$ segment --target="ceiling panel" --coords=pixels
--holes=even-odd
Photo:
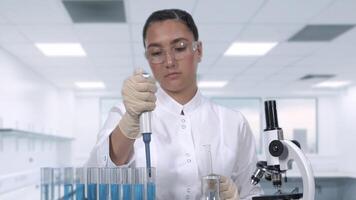
[[[193,15],[195,19],[198,24],[213,23],[245,23],[249,21],[251,17],[253,17],[263,3],[265,1],[259,0],[252,1],[236,0],[228,0],[223,2],[219,2],[215,0],[206,0],[202,1],[198,1],[195,9]]]
[[[326,57],[322,56],[324,57],[309,57],[302,60],[295,65],[298,66],[306,66],[304,67],[317,66],[333,67],[337,68],[340,67],[355,68],[356,64],[356,58],[352,57],[344,57],[343,59],[332,57]]]
[[[355,56],[356,48],[356,43],[349,43],[345,44],[331,43],[325,48],[321,49],[314,54],[315,57],[323,58],[326,57],[331,57],[335,59],[343,59]]]
[[[40,57],[44,58],[43,54],[31,43],[3,43],[2,46],[3,48],[16,57],[17,57],[20,59],[23,57]]]
[[[356,5],[356,1],[352,0],[338,0],[340,1],[335,1],[328,7],[321,12],[311,20],[311,23],[332,24],[356,24],[356,17],[355,13]]]
[[[241,68],[245,68],[255,63],[260,58],[258,57],[231,57],[223,56],[218,60],[214,66],[219,67],[232,67]]]
[[[20,32],[18,28],[13,26],[14,25],[0,25],[0,44],[3,43],[22,43],[29,42],[29,40]]]
[[[282,24],[252,24],[248,25],[238,37],[238,40],[244,41],[261,42],[282,42],[288,40],[289,37],[298,31],[303,27],[303,24],[286,24],[280,23]]]
[[[197,24],[197,25],[199,32],[199,39],[203,42],[233,42],[237,37],[245,25],[241,24],[231,23],[223,24],[219,23],[216,23],[212,24]]]
[[[26,38],[27,38],[32,42],[52,43],[71,42],[79,42],[78,38],[73,30],[71,25],[63,24],[52,25],[50,24],[41,24],[39,25],[19,25],[18,28]]]
[[[77,24],[73,26],[74,34],[78,37],[80,41],[85,42],[126,42],[130,41],[130,39],[129,28],[127,24],[112,24],[114,23],[103,24],[97,23],[99,24]]]
[[[69,17],[65,11],[61,1],[51,0],[17,0],[0,0],[0,13],[13,23],[20,24],[52,24],[56,23],[63,24],[68,24],[72,22]]]
[[[335,0],[315,0],[311,1],[307,0],[291,0],[287,1],[283,0],[275,0],[269,1],[264,6],[258,13],[251,22],[256,23],[305,23],[309,22],[312,18],[328,6],[328,5]]]
[[[354,28],[343,34],[337,38],[336,37],[333,41],[333,43],[342,44],[351,44],[356,45],[356,29],[354,26]],[[356,26],[356,23],[355,24]]]
[[[312,83],[296,81],[301,77],[309,73],[335,73],[339,79],[356,80],[356,61],[354,54],[356,50],[356,28],[352,29],[339,37],[329,42],[286,42],[290,37],[309,24],[355,24],[356,14],[354,0],[316,0],[312,1],[302,0],[293,0],[289,1],[279,0],[267,1],[259,0],[255,1],[229,0],[220,2],[211,0],[197,1],[185,0],[181,1],[167,0],[150,1],[136,0],[125,0],[126,14],[130,23],[123,24],[105,23],[89,23],[73,24],[70,19],[60,0],[0,0],[0,46],[59,87],[74,88],[73,82],[81,80],[101,80],[107,84],[107,93],[120,91],[122,81],[138,67],[151,71],[144,55],[144,50],[142,44],[142,27],[145,20],[152,11],[163,8],[182,8],[192,13],[196,20],[203,46],[203,57],[198,69],[198,77],[203,80],[230,79],[229,85],[219,90],[205,90],[214,93],[240,95],[271,93],[288,93],[313,94]],[[32,42],[81,42],[88,56],[83,58],[52,58],[43,56],[34,46]],[[233,41],[245,41],[262,42],[276,41],[280,43],[266,55],[258,57],[227,57],[223,55]]]
[[[92,66],[91,63],[88,58],[84,57],[67,57],[63,58],[57,57],[22,57],[23,58],[22,60],[35,68],[40,69],[40,71],[48,69],[54,70],[73,69],[82,68],[86,68]],[[69,70],[67,74],[71,73]]]
[[[0,25],[3,24],[8,24],[9,22],[7,19],[0,14]]]
[[[130,66],[134,63],[133,62],[131,57],[123,56],[104,57],[99,57],[93,56],[88,59],[91,61],[92,66],[99,67],[125,67]]]
[[[270,55],[272,56],[265,56],[261,58],[258,59],[256,63],[254,63],[252,67],[257,68],[266,68],[268,69],[270,67],[286,67],[302,60],[305,57],[299,56],[276,56]]]
[[[328,43],[322,42],[284,42],[279,44],[270,51],[267,55],[270,56],[277,56],[275,55],[282,56],[309,56],[321,49],[327,46]]]
[[[112,57],[119,56],[117,57],[124,56],[131,56],[131,52],[132,52],[130,43],[126,42],[84,42],[86,43],[82,43],[82,45],[86,52],[89,57],[95,57],[93,56],[100,57]]]
[[[202,42],[203,54],[203,56],[208,56],[212,55],[212,56],[216,55],[220,55],[222,56],[226,50],[227,50],[231,43],[229,42]]]
[[[260,67],[255,67],[251,66],[253,67],[249,67],[240,74],[240,75],[247,76],[262,76],[266,78],[279,72],[283,67],[279,66],[267,66],[262,68]]]
[[[186,10],[189,12],[191,12],[194,6],[195,2],[194,0],[182,0],[178,1],[172,0],[144,0],[146,1],[140,0],[129,0],[125,1],[125,6],[127,10],[128,8],[127,16],[128,14],[128,22],[139,23],[144,23],[145,21],[151,13],[157,10],[171,8],[177,8],[181,9]]]

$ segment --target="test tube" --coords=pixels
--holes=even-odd
[[[98,175],[98,168],[88,168],[87,171],[87,196],[88,200],[97,200],[97,193]]]
[[[75,180],[76,188],[76,200],[85,200],[85,168],[76,168],[76,182]]]
[[[147,191],[146,200],[155,200],[156,198],[156,184],[155,186],[156,180],[156,169],[152,167],[150,168],[146,168],[147,186]]]
[[[64,195],[63,199],[66,200],[73,200],[74,192],[73,188],[74,178],[74,169],[70,167],[66,167],[68,168],[64,168]]]
[[[219,192],[220,188],[220,176],[212,174],[210,175],[209,175],[202,177],[202,183],[201,181],[202,187],[202,200],[220,200]]]
[[[147,179],[146,178],[146,168],[142,167],[138,167],[140,168],[135,168],[134,179],[134,183],[133,187],[134,193],[133,191],[134,196],[134,200],[144,200],[145,192],[144,194],[145,188],[145,184]]]
[[[54,190],[53,185],[53,176],[54,176],[53,172],[53,168],[49,168],[48,167],[44,168],[41,168],[41,200],[50,200],[54,199],[54,195],[53,190]]]
[[[203,154],[202,158],[204,159],[204,167],[205,165],[207,171],[203,172],[203,176],[201,179],[201,184],[202,200],[218,200],[220,199],[219,195],[220,183],[220,176],[214,174],[213,170],[213,166],[211,149],[211,145],[210,144],[207,144],[203,145]]]
[[[213,174],[213,165],[211,151],[211,146],[210,144],[207,144],[203,145],[203,153],[204,165],[206,168],[206,170],[204,174],[202,175],[208,175]]]
[[[111,200],[119,200],[121,195],[120,188],[122,181],[122,174],[121,168],[111,168],[110,171],[110,175],[111,181],[110,179],[111,187],[110,185],[111,193]]]
[[[109,194],[110,176],[110,168],[106,168],[107,167],[103,168],[99,168],[99,200],[109,200]]]
[[[61,188],[62,189],[61,185],[62,183],[62,173],[60,168],[55,168],[53,169],[54,177],[54,199],[60,199],[62,198],[61,194],[62,194]]]
[[[125,200],[131,200],[132,198],[132,190],[133,176],[134,170],[131,168],[122,168],[122,199]]]

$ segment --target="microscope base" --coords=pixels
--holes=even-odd
[[[291,194],[283,194],[269,195],[253,197],[252,196],[252,200],[290,200],[301,199],[303,197],[303,193],[295,193]]]

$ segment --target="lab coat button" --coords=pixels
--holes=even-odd
[[[190,193],[191,191],[191,189],[189,188],[187,188],[187,193]]]
[[[187,194],[185,197],[186,200],[189,200],[190,198],[189,194],[188,196]]]
[[[184,154],[188,157],[190,157],[190,154],[188,153]]]
[[[184,123],[185,123],[185,119],[181,119],[181,122]]]
[[[184,129],[186,128],[186,125],[182,125],[181,128]]]
[[[187,159],[187,163],[190,163],[191,161],[191,159]]]

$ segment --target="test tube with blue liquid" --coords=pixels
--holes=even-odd
[[[110,168],[106,168],[107,167],[103,168],[99,168],[99,200],[109,200],[109,195],[110,177]]]
[[[88,168],[87,171],[87,199],[90,200],[97,200],[97,193],[98,175],[98,168]]]
[[[146,168],[140,167],[139,168],[135,168],[134,175],[134,179],[133,190],[134,200],[144,200],[145,194],[144,190],[145,192],[146,174]]]
[[[76,173],[75,180],[76,188],[75,192],[76,200],[85,200],[85,182],[86,184],[85,176],[85,168],[76,168]]]
[[[146,200],[155,200],[156,198],[156,183],[155,185],[156,179],[155,181],[156,175],[156,169],[152,167],[150,168],[146,168],[147,185],[147,189]]]
[[[64,194],[63,199],[66,200],[74,200],[73,195],[74,197],[74,169],[71,167],[66,167],[68,168],[64,168]]]
[[[133,177],[134,169],[130,168],[122,168],[122,200],[132,200],[132,191]]]
[[[44,168],[41,168],[41,200],[50,200],[54,199],[54,188],[53,181],[54,175],[53,168],[49,168],[48,167]]]
[[[122,172],[121,168],[111,168],[110,171],[110,188],[111,200],[120,200],[121,195],[121,191],[122,177]]]

